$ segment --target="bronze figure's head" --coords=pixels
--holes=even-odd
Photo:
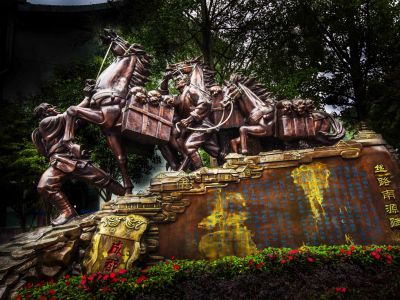
[[[57,110],[57,107],[47,103],[41,103],[41,104],[34,108],[34,115],[40,119],[43,119],[49,116],[54,116],[61,113]]]

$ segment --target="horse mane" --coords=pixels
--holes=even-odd
[[[184,61],[168,65],[166,71],[176,71],[181,70],[182,73],[186,73],[184,71],[184,67],[187,66],[191,66],[195,65],[199,66],[202,70],[203,71],[204,83],[207,89],[208,89],[216,84],[215,80],[215,76],[216,72],[213,70],[206,64],[201,60],[201,56],[193,59],[189,59]]]
[[[150,65],[150,61],[152,58],[150,55],[145,52],[144,47],[138,44],[132,44],[130,47],[131,52],[137,57],[137,59],[134,70],[131,77],[129,84],[129,89],[135,86],[139,86],[143,87],[149,80],[149,77],[151,73],[149,69]]]
[[[268,91],[264,85],[257,82],[255,78],[237,74],[234,74],[231,76],[229,81],[237,85],[237,84],[241,83],[242,84],[248,88],[258,97],[264,102],[272,104],[276,102],[276,101],[272,95],[272,93]]]

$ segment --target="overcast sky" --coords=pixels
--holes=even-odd
[[[86,5],[93,4],[104,3],[108,1],[106,0],[28,0],[27,2],[34,4],[53,5]]]

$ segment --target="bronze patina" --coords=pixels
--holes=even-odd
[[[50,166],[42,175],[37,188],[42,197],[59,211],[59,216],[52,221],[52,225],[60,225],[65,223],[77,215],[76,212],[69,202],[65,194],[61,191],[62,183],[69,177],[73,177],[90,183],[98,187],[107,189],[111,192],[117,195],[123,195],[124,191],[123,187],[102,170],[93,164],[87,159],[85,159],[80,146],[72,143],[67,146],[63,141],[63,138],[68,117],[66,112],[60,113],[55,106],[45,103],[38,105],[34,110],[37,117],[41,119],[39,126],[32,134],[32,140],[42,155],[46,156],[50,161]]]
[[[44,155],[50,159],[52,165],[43,175],[38,187],[40,193],[47,200],[54,203],[60,212],[60,217],[52,221],[54,225],[63,224],[77,214],[60,190],[62,181],[69,175],[88,181],[99,187],[105,187],[115,194],[130,194],[133,186],[127,169],[123,138],[131,139],[142,144],[157,145],[173,171],[197,170],[204,166],[198,149],[203,149],[222,166],[226,155],[231,151],[244,154],[255,153],[254,148],[249,152],[248,136],[257,138],[272,137],[285,141],[302,140],[311,141],[321,145],[332,145],[344,137],[343,127],[327,113],[315,111],[312,100],[302,99],[276,101],[266,89],[253,78],[235,75],[221,87],[215,81],[215,73],[198,58],[167,65],[163,79],[158,90],[146,91],[143,85],[148,81],[150,57],[141,45],[129,43],[112,30],[106,29],[101,37],[103,42],[109,46],[104,61],[110,51],[115,59],[104,71],[100,70],[96,80],[88,79],[84,90],[85,97],[78,105],[69,107],[62,115],[52,105],[43,104],[36,109],[37,114],[43,119],[33,136],[35,143]],[[83,158],[81,147],[74,142],[76,131],[76,123],[80,119],[99,126],[103,132],[109,146],[117,160],[123,183],[123,189],[103,171]],[[229,142],[224,134],[225,129],[233,129],[235,133]],[[177,95],[170,95],[169,82],[173,80]]]

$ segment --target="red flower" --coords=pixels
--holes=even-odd
[[[350,248],[350,251],[354,251],[355,250],[355,246],[353,244]]]
[[[64,276],[65,279],[69,279],[70,277],[70,275],[68,274]]]
[[[340,249],[340,253],[342,253],[342,254],[346,252],[345,249],[341,248],[343,249]]]
[[[48,298],[43,295],[41,295],[39,299],[40,300],[45,300]]]
[[[125,269],[120,269],[118,272],[118,274],[123,274],[127,273],[127,270]]]
[[[385,254],[386,262],[389,264],[391,264],[393,260],[393,257],[391,255],[387,254],[386,256]]]
[[[103,277],[103,280],[106,281],[109,277],[108,273],[107,275],[106,273]]]
[[[393,247],[390,245],[388,245],[387,248],[388,251],[391,251]]]
[[[66,286],[69,286],[71,284],[69,283],[71,282],[67,281],[65,282]]]
[[[377,248],[376,251],[377,252],[381,252],[383,250],[381,248]]]
[[[93,281],[94,280],[96,275],[94,274],[90,275],[87,279],[90,281]]]
[[[171,258],[172,262],[175,258],[173,255]]]
[[[371,256],[373,256],[376,260],[380,260],[381,256],[380,254],[374,251],[372,253],[371,251]]]
[[[51,297],[50,300],[58,300],[54,297]]]
[[[285,264],[286,262],[285,258],[284,260],[283,258],[281,261],[281,264]]]
[[[293,260],[294,257],[290,255],[289,254],[288,259],[289,261]]]
[[[368,248],[365,246],[363,246],[362,249],[365,250]]]
[[[26,288],[28,289],[32,288],[33,284],[30,282],[26,284]]]
[[[109,277],[112,279],[114,279],[116,276],[117,275],[113,272],[109,274]]]
[[[15,299],[16,300],[21,300],[22,298],[22,296],[21,295],[17,295]]]
[[[165,264],[168,265],[169,265],[169,261],[166,261]]]
[[[127,278],[120,278],[119,280],[122,282],[126,282],[127,280]]]
[[[264,262],[259,262],[261,263],[257,263],[255,266],[256,269],[260,269],[264,264]]]
[[[100,290],[103,292],[108,292],[109,291],[109,287],[107,286],[104,287]]]
[[[307,257],[307,260],[310,262],[315,262],[315,259],[311,257]]]
[[[288,252],[289,255],[294,255],[300,252],[299,251],[298,249],[294,249]]]
[[[337,287],[335,288],[336,292],[341,293],[345,293],[347,290],[347,288],[345,287]]]
[[[138,278],[137,278],[135,282],[138,284],[140,284],[144,281],[148,279],[149,278],[144,275],[142,275]]]
[[[181,267],[179,265],[175,264],[173,264],[173,269],[176,271],[180,270]]]
[[[352,252],[350,249],[347,253],[348,257],[349,256],[353,253]]]
[[[53,295],[57,294],[55,293],[57,292],[53,289],[52,289],[48,291],[48,294]]]
[[[249,265],[252,266],[254,262],[254,260],[252,259],[249,260]]]
[[[112,278],[111,281],[111,283],[115,283],[119,281],[118,280],[117,278]]]

